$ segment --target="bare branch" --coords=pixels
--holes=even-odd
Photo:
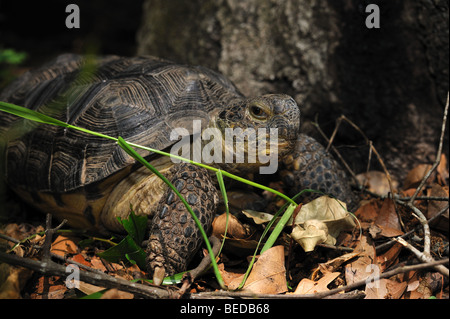
[[[124,279],[113,277],[103,273],[93,273],[86,271],[80,271],[80,280],[98,286],[109,288],[116,288],[120,290],[127,291],[146,298],[172,298],[176,296],[175,292],[169,289],[130,282]],[[0,261],[17,266],[21,266],[38,272],[46,276],[60,276],[64,278],[70,274],[66,271],[66,267],[58,264],[52,261],[37,261],[2,252],[0,252]]]
[[[295,294],[285,294],[281,295],[273,294],[259,294],[242,292],[222,291],[200,293],[195,295],[192,295],[191,298],[202,298],[214,296],[222,297],[241,298],[258,298],[262,299],[266,298],[277,299],[320,299],[345,291],[350,291],[367,284],[367,278],[348,285],[327,291],[314,294],[297,295]],[[405,266],[399,267],[387,272],[383,273],[377,278],[372,278],[372,280],[377,280],[391,277],[398,274],[416,270],[431,268],[435,267],[437,265],[442,265],[448,263],[449,259],[448,258],[442,260],[423,263],[415,265]]]

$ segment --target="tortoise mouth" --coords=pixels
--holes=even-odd
[[[274,152],[275,149],[277,153],[279,154],[277,155],[282,155],[290,152],[294,147],[296,139],[293,139],[279,138],[275,141],[270,140],[270,136],[266,136],[266,137],[269,141],[266,145],[265,149],[259,151],[262,153],[267,156]]]

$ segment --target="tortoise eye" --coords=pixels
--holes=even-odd
[[[250,114],[255,118],[261,120],[267,119],[268,118],[268,114],[266,113],[264,109],[257,105],[252,105],[250,108]]]

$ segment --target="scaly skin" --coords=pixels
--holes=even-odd
[[[325,149],[325,148],[314,139],[304,134],[300,134],[297,140],[294,153],[285,160],[285,164],[287,171],[282,174],[284,183],[289,189],[288,195],[293,196],[304,189],[311,189],[320,191],[329,194],[346,203],[348,210],[353,211],[357,206],[358,201],[349,184],[347,176],[339,164]],[[298,200],[308,201],[321,195],[314,193],[308,193],[303,197]]]
[[[168,189],[164,194],[159,202],[157,211],[151,223],[150,230],[150,236],[147,249],[147,263],[149,272],[153,274],[154,284],[160,284],[165,275],[178,273],[186,270],[187,265],[202,243],[201,233],[181,200],[172,190]],[[171,182],[189,204],[201,223],[206,232],[209,232],[219,199],[217,190],[213,184],[210,176],[205,169],[191,164],[183,163],[174,166],[171,170]]]

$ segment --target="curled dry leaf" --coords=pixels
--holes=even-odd
[[[305,252],[313,251],[316,245],[323,243],[331,244],[331,245],[335,244],[335,239],[328,235],[328,229],[324,222],[318,220],[312,219],[304,222],[302,226],[300,225],[295,225],[291,234],[292,238],[301,245]]]
[[[370,284],[366,287],[365,292],[366,296],[365,299],[400,299],[407,287],[407,282],[399,282],[384,278]]]
[[[259,256],[258,260],[254,264],[249,276],[243,288],[244,291],[257,293],[276,294],[287,292],[286,273],[285,264],[284,247],[280,245],[279,246],[275,246],[269,249]]]
[[[301,246],[305,245],[305,251],[312,251],[316,245],[320,243],[325,243],[333,245],[336,243],[336,239],[341,231],[353,229],[356,226],[353,218],[346,209],[346,205],[342,202],[327,196],[322,196],[302,206],[293,223],[300,227],[294,227],[292,236],[296,238],[305,238],[300,241],[297,240]]]
[[[349,263],[345,267],[345,278],[348,285],[358,281],[366,279],[370,276],[374,276],[374,272],[380,269],[378,265],[373,263],[376,262],[376,253],[373,241],[369,236],[362,235],[356,246],[354,250],[355,253],[359,252],[360,253],[355,260]]]
[[[239,239],[247,238],[247,231],[243,224],[233,215],[229,213],[227,233],[227,237]],[[225,233],[226,226],[227,222],[227,214],[225,213],[214,219],[212,226],[212,231],[213,235],[220,239],[222,238]]]
[[[393,200],[388,198],[383,200],[383,202],[376,218],[374,222],[369,228],[369,232],[374,239],[381,237],[394,237],[399,236],[403,234],[397,214],[395,208]]]
[[[257,224],[263,224],[268,222],[272,220],[273,216],[272,214],[268,214],[268,213],[251,210],[243,210],[242,213],[249,218],[253,219],[253,221]]]
[[[254,239],[254,235],[252,231],[248,226],[241,223],[234,215],[230,214],[225,244],[225,249],[228,251],[232,251],[233,254],[239,256],[246,256],[255,250],[258,244],[258,241]],[[224,213],[214,219],[212,226],[213,230],[212,231],[213,235],[220,239],[222,239],[225,232],[226,222],[226,214]]]
[[[315,281],[305,278],[301,280],[296,289],[294,293],[295,294],[312,294],[326,291],[330,290],[327,287],[330,283],[334,281],[340,274],[339,272],[329,272],[331,273],[326,273],[322,278],[317,281]]]
[[[316,269],[312,272],[311,279],[314,280],[319,277],[319,272],[323,274],[324,275],[328,273],[331,273],[338,269],[338,268],[346,262],[359,255],[362,252],[351,252],[335,258],[324,263],[320,263]]]
[[[57,255],[64,256],[67,254],[76,254],[78,249],[77,245],[70,239],[64,236],[60,235],[53,242],[51,246],[51,252]]]

